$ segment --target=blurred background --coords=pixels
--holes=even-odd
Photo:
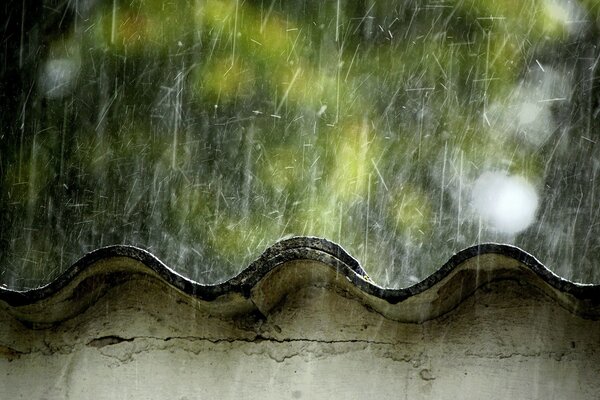
[[[3,15],[0,72],[0,283],[15,288],[32,288],[50,281],[88,251],[111,244],[131,244],[147,249],[183,275],[204,283],[222,281],[240,271],[277,240],[295,235],[313,235],[335,241],[356,257],[379,286],[402,287],[421,280],[466,246],[489,241],[514,244],[533,254],[558,275],[580,282],[600,283],[600,183],[596,184],[600,158],[600,2],[596,0],[424,0],[420,1],[362,0],[302,1],[214,0],[7,0],[0,5]]]

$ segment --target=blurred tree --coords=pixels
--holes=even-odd
[[[126,243],[145,247],[191,278],[203,281],[221,280],[243,268],[267,246],[286,235],[318,235],[339,242],[363,262],[376,281],[384,285],[406,285],[438,268],[455,251],[481,241],[506,241],[528,249],[566,277],[598,282],[598,234],[595,178],[598,158],[594,149],[598,101],[598,6],[592,1],[535,0],[518,3],[509,0],[429,1],[224,1],[215,0],[170,2],[158,0],[46,2],[6,1],[1,130],[0,249],[1,280],[13,286],[33,286],[57,274],[85,252],[107,244]],[[474,187],[489,170],[519,182],[541,197],[535,221],[525,230],[502,231],[485,217],[492,214],[473,206]],[[504,213],[520,212],[518,199],[512,199]]]

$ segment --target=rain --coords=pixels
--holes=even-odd
[[[444,264],[454,253],[477,243],[494,242],[513,244],[534,255],[558,275],[577,282],[600,283],[600,232],[597,178],[599,163],[600,67],[600,8],[595,0],[474,0],[248,1],[84,0],[63,2],[8,1],[2,6],[6,21],[3,27],[0,144],[0,284],[15,288],[32,288],[48,282],[89,251],[112,244],[128,244],[147,249],[181,274],[200,282],[220,282],[238,273],[278,240],[298,235],[324,237],[341,245],[362,264],[376,284],[403,288],[423,279]]]

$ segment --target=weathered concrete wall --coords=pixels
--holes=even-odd
[[[425,313],[419,304],[420,321],[399,320],[393,316],[411,314],[389,308],[415,307],[408,301],[382,306],[379,299],[358,289],[345,272],[319,260],[283,260],[255,282],[247,296],[229,294],[208,301],[176,288],[160,276],[122,257],[108,258],[84,270],[93,272],[69,278],[73,281],[44,300],[15,305],[13,300],[0,301],[0,397],[10,399],[252,399],[257,398],[365,399],[598,399],[600,391],[600,320],[589,312],[595,300],[575,300],[559,290],[568,300],[549,294],[556,290],[534,274],[507,274],[472,285],[459,296],[444,278],[424,291],[430,300],[444,293],[454,305],[450,311]],[[87,301],[75,315],[67,311],[87,297]],[[579,304],[586,319],[572,309]],[[501,257],[496,268],[507,269]],[[44,309],[53,317],[44,319]],[[60,309],[69,317],[60,318]]]

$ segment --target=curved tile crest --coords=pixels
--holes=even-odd
[[[125,280],[143,277],[152,277],[163,282],[168,289],[190,298],[217,313],[230,314],[258,311],[265,314],[284,296],[296,287],[309,284],[330,286],[356,297],[368,307],[391,319],[402,321],[419,322],[439,316],[453,309],[480,287],[494,280],[512,280],[541,291],[570,311],[586,318],[600,319],[600,285],[574,283],[557,276],[531,255],[516,247],[504,244],[486,243],[467,248],[455,254],[438,270],[423,280],[407,288],[391,289],[378,286],[371,281],[359,263],[340,246],[325,239],[310,237],[296,237],[275,243],[264,252],[259,258],[234,277],[224,282],[210,285],[198,283],[175,272],[149,252],[133,246],[119,245],[100,248],[85,255],[55,280],[40,288],[18,291],[0,286],[0,301],[21,320],[42,323],[53,323],[76,314],[112,287]]]

